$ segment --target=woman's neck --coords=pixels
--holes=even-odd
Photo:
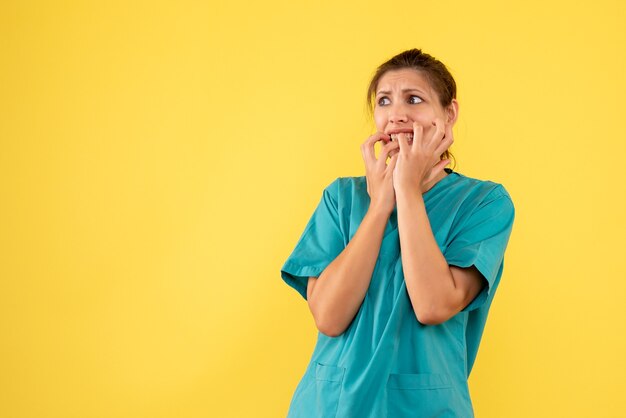
[[[427,184],[427,189],[422,193],[426,193],[429,190],[442,179],[449,175],[445,170],[442,170],[437,176],[437,177],[432,180],[428,183]]]

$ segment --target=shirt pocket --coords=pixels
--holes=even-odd
[[[342,390],[343,382],[346,368],[342,367],[330,365],[326,365],[316,362],[315,371],[316,396],[315,403],[316,417],[325,418],[335,418]]]
[[[449,375],[445,374],[427,373],[423,374],[390,374],[387,383],[387,418],[407,418],[411,417],[428,418],[452,418],[458,416],[452,408],[454,401],[454,388],[451,383]]]

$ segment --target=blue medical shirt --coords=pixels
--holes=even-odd
[[[421,417],[474,417],[467,381],[474,363],[490,306],[503,271],[503,257],[511,233],[515,212],[511,197],[501,184],[472,178],[446,168],[448,175],[437,182],[423,197],[433,234],[448,264],[463,267],[476,266],[485,279],[485,286],[473,301],[460,312],[445,322],[437,325],[425,325],[418,322],[408,295],[403,275],[396,209],[390,215],[367,293],[355,317],[347,329],[338,337],[330,337],[320,333],[311,359],[291,401],[288,417],[369,417],[384,418]],[[317,277],[341,253],[355,233],[367,211],[370,202],[365,176],[357,177],[339,177],[324,189],[322,197],[294,249],[281,269],[281,278],[305,298],[308,277]]]

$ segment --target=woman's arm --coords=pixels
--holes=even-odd
[[[486,281],[475,267],[463,268],[449,266],[436,241],[432,231],[422,195],[428,190],[428,183],[434,179],[450,161],[439,157],[454,143],[452,128],[457,113],[456,104],[451,109],[454,117],[446,122],[438,116],[433,122],[434,127],[424,127],[415,121],[413,123],[413,143],[409,145],[407,135],[401,133],[397,137],[400,147],[399,156],[393,175],[393,180],[397,206],[398,222],[404,276],[408,294],[418,321],[423,324],[432,325],[444,322],[467,306],[478,294]]]
[[[399,235],[402,252],[402,262],[407,290],[414,310],[418,320],[422,324],[433,325],[444,322],[459,312],[477,296],[484,284],[484,280],[481,274],[474,266],[463,268],[449,265],[440,250],[432,232],[422,195],[396,190]]]
[[[326,268],[318,278],[310,277],[307,284],[307,300],[317,327],[323,334],[333,337],[338,336],[346,330],[354,318],[365,297],[378,256],[387,221],[395,206],[395,199],[392,174],[397,155],[391,156],[392,152],[398,149],[399,144],[390,140],[390,136],[377,131],[361,144],[361,152],[365,163],[367,190],[370,200],[369,208],[355,234],[343,250]],[[383,144],[378,159],[375,154],[375,145],[380,140]],[[389,166],[385,163],[390,156]]]
[[[331,262],[321,274],[319,278],[309,277],[307,291],[307,299],[309,307],[319,331],[328,336],[335,337],[343,333],[348,327],[356,315],[368,289],[381,246],[383,236],[390,213],[387,209],[370,206],[355,234],[343,251]]]

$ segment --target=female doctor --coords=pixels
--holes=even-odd
[[[490,306],[502,274],[504,253],[511,233],[515,210],[510,196],[501,184],[469,177],[445,167],[450,163],[449,147],[453,144],[453,127],[459,112],[455,82],[444,64],[417,48],[396,55],[378,68],[369,85],[367,96],[377,131],[360,146],[365,165],[365,176],[337,178],[324,189],[321,199],[293,251],[281,268],[281,278],[306,299],[319,333],[313,354],[291,400],[288,417],[390,417],[474,417],[467,380],[474,363]],[[382,144],[378,159],[375,154],[376,141]]]

